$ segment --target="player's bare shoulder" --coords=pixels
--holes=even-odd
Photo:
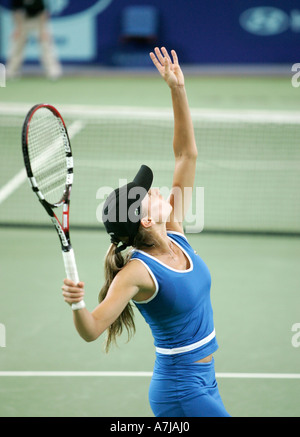
[[[145,265],[137,259],[133,258],[135,259],[130,259],[118,274],[125,280],[130,282],[137,286],[141,290],[155,291],[155,286],[154,282],[147,269]]]

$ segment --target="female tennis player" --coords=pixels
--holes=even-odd
[[[87,342],[96,340],[104,331],[108,330],[107,349],[125,327],[130,335],[135,331],[131,302],[132,300],[151,328],[156,348],[156,360],[148,397],[155,417],[212,417],[229,416],[222,402],[215,377],[213,353],[218,349],[215,333],[210,294],[211,277],[207,266],[191,247],[184,233],[183,226],[184,212],[188,206],[190,194],[194,183],[197,153],[193,127],[182,73],[175,51],[171,52],[172,60],[165,48],[156,48],[150,57],[171,91],[174,116],[174,136],[173,145],[175,160],[175,167],[171,194],[168,200],[163,199],[158,190],[151,188],[153,177],[151,169],[143,164],[131,183],[115,190],[106,199],[103,210],[103,222],[112,241],[105,259],[105,283],[99,295],[100,304],[90,313],[83,304],[84,283],[76,284],[66,278],[62,287],[64,298],[70,305],[79,302],[79,309],[73,311],[75,327]],[[121,252],[129,247],[126,257]]]

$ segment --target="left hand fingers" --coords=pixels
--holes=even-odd
[[[165,47],[162,47],[161,50],[157,47],[155,49],[156,58],[155,55],[151,56],[152,59],[154,63],[160,72],[162,73],[162,72],[165,67],[166,72],[169,72],[171,69],[173,72],[173,67],[178,64],[178,59],[175,51],[173,49],[172,52],[173,60],[172,60]],[[152,58],[154,57],[155,59]],[[165,61],[167,60],[168,62]]]
[[[154,50],[157,57],[157,58],[163,67],[164,63],[164,57],[161,52],[159,48],[157,47],[156,46]]]
[[[174,49],[173,51],[172,49],[171,53],[173,58],[173,61],[175,65],[179,65],[178,60],[177,54]]]
[[[150,56],[155,66],[162,75],[163,72],[163,66],[162,66],[153,52],[152,53],[151,51]]]
[[[168,53],[168,52],[165,47],[162,47],[161,50],[164,56],[164,57],[168,59],[171,65],[172,65],[172,61]]]

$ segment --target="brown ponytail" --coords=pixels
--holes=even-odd
[[[105,282],[99,294],[99,303],[104,300],[111,284],[114,278],[117,274],[128,262],[131,256],[131,250],[123,257],[122,253],[116,253],[116,245],[111,243],[106,255],[104,265],[104,270]],[[126,328],[128,336],[128,342],[135,333],[135,329],[133,305],[129,302],[121,314],[111,325],[108,330],[105,348],[105,351],[108,352],[110,347],[113,342],[116,343],[116,338],[122,334],[124,326]],[[140,230],[135,239],[134,247],[139,248],[143,246],[154,245],[149,243],[148,230],[139,228]]]

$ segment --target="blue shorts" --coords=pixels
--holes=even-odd
[[[154,368],[153,376],[150,384],[149,393],[149,398],[151,409],[156,417],[230,417],[223,404],[215,377],[214,359],[208,363],[200,363],[168,365],[163,358],[157,357]]]

